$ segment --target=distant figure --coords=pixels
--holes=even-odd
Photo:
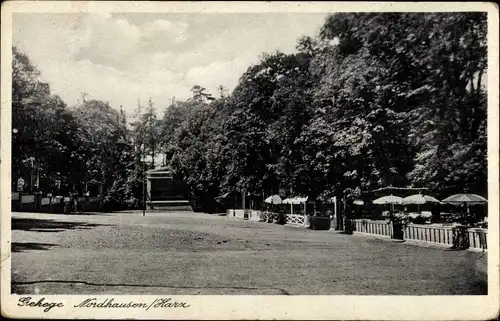
[[[78,198],[76,193],[75,192],[72,196],[73,202],[73,211],[76,212],[78,211]]]
[[[60,197],[59,199],[60,205],[61,203],[62,213],[65,213],[65,206],[64,197]]]
[[[71,200],[70,197],[64,197],[64,213],[69,213],[70,211]]]

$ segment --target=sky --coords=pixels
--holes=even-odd
[[[202,13],[119,13],[86,14],[68,13],[62,14],[24,13],[13,15],[13,44],[22,52],[27,54],[41,73],[41,80],[50,83],[52,93],[59,95],[69,106],[75,105],[83,92],[88,93],[87,99],[108,100],[111,106],[118,109],[121,105],[126,112],[132,114],[139,100],[144,106],[150,96],[158,110],[163,110],[174,96],[178,101],[190,97],[190,89],[196,84],[207,88],[208,92],[217,95],[217,86],[222,85],[230,91],[235,87],[241,74],[252,64],[257,63],[262,53],[280,51],[287,53],[296,52],[295,45],[301,35],[315,36],[328,13],[244,13],[240,14]]]

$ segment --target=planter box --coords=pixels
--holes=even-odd
[[[243,209],[235,209],[233,212],[233,216],[236,217],[240,218],[244,218],[244,214],[245,214]]]
[[[329,230],[331,222],[330,217],[310,216],[308,216],[308,228],[315,230]]]
[[[263,214],[260,210],[251,210],[249,219],[253,221],[260,221]]]
[[[99,202],[95,202],[89,201],[87,202],[79,202],[78,205],[78,211],[85,212],[94,212],[99,211]]]

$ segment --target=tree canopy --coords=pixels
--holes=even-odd
[[[486,135],[486,89],[482,81],[487,72],[486,13],[469,13],[338,13],[328,16],[317,36],[297,39],[297,53],[264,53],[257,64],[250,66],[241,76],[235,89],[229,94],[221,87],[219,97],[212,96],[202,85],[193,85],[191,98],[184,101],[158,102],[149,101],[147,107],[139,106],[132,122],[105,102],[94,100],[83,101],[74,108],[69,108],[39,80],[39,73],[26,56],[14,49],[13,76],[13,127],[19,131],[12,139],[15,172],[25,171],[22,161],[32,156],[47,177],[63,176],[74,183],[83,176],[104,181],[109,204],[136,204],[140,198],[141,169],[160,165],[155,161],[161,153],[164,164],[170,167],[176,178],[187,183],[190,197],[202,211],[217,211],[217,198],[224,193],[241,192],[257,195],[306,195],[312,197],[328,197],[350,189],[370,190],[387,186],[429,187],[437,191],[461,191],[464,187],[483,195],[487,188]],[[167,106],[159,118],[155,106]],[[142,159],[143,152],[150,160]]]

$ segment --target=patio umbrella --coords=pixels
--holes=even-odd
[[[420,211],[420,206],[421,204],[432,203],[441,203],[439,200],[433,197],[428,195],[419,194],[415,194],[404,198],[403,197],[402,204],[417,204],[418,208],[419,213]]]
[[[291,213],[293,213],[293,205],[302,204],[304,204],[304,210],[305,212],[306,204],[308,197],[293,197],[291,198],[287,198],[282,201],[282,204],[290,204],[291,206]]]
[[[387,204],[402,204],[402,202],[403,198],[397,196],[391,195],[387,196],[381,197],[373,201],[374,204],[382,205]]]
[[[463,194],[455,194],[446,198],[441,201],[444,203],[446,203],[454,205],[464,205],[466,208],[467,213],[469,213],[469,205],[472,205],[483,204],[487,203],[487,199],[481,196],[475,194],[471,194],[465,193]]]
[[[387,196],[381,197],[373,201],[374,204],[383,205],[387,204],[391,204],[392,205],[392,209],[394,212],[394,204],[402,204],[402,202],[403,198],[397,196],[391,195]]]
[[[267,197],[264,201],[265,203],[274,204],[281,204],[282,202],[281,197],[278,195],[274,195]]]
[[[364,201],[362,200],[356,199],[358,200],[354,200],[353,203],[355,205],[361,206],[364,205]]]
[[[468,205],[483,204],[487,202],[487,199],[481,196],[474,194],[456,194],[451,196],[450,196],[445,199],[442,200],[443,203],[453,204],[456,205],[460,205],[464,204]]]
[[[403,198],[402,203],[403,204],[416,204],[418,205],[428,203],[441,203],[439,200],[429,195],[416,194]]]

